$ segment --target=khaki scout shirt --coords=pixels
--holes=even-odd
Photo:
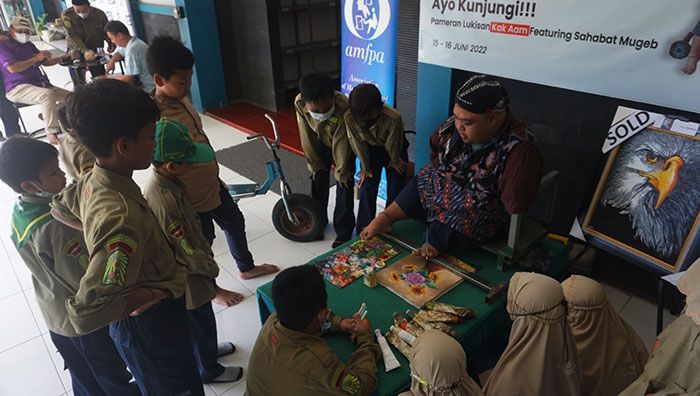
[[[144,196],[171,244],[175,250],[178,260],[186,264],[188,272],[186,293],[187,309],[195,309],[212,300],[216,293],[215,279],[219,273],[219,268],[213,257],[213,253],[209,244],[204,238],[199,217],[185,197],[184,187],[179,181],[170,179],[154,171],[145,189]]]
[[[94,7],[90,7],[90,13],[88,17],[84,19],[79,16],[72,6],[63,11],[61,18],[67,33],[67,45],[69,50],[78,50],[82,52],[86,50],[94,50],[104,47],[104,43],[109,41],[105,31],[105,28],[108,21],[106,14],[101,10]]]
[[[82,221],[84,236],[90,259],[86,274],[82,279],[76,296],[66,302],[71,321],[80,334],[88,333],[121,319],[126,307],[125,293],[140,287],[163,289],[173,298],[180,298],[184,292],[187,273],[185,267],[176,261],[175,255],[160,226],[144,198],[137,184],[130,178],[122,176],[96,165],[91,172],[87,173],[76,183],[67,187],[62,193],[55,197],[52,205],[64,218]]]
[[[71,324],[65,302],[69,298],[75,295],[88,264],[88,257],[82,233],[67,226],[54,219],[50,214],[49,198],[22,196],[16,204],[13,215],[13,242],[25,264],[32,274],[32,281],[37,303],[49,330],[62,336],[74,337],[79,335]],[[30,215],[22,221],[17,221],[17,216]]]
[[[266,321],[258,337],[250,357],[246,379],[246,396],[259,396],[282,395],[288,396],[331,395],[371,395],[375,390],[377,383],[377,360],[380,354],[380,349],[372,334],[364,333],[358,334],[357,347],[346,364],[342,363],[334,353],[323,338],[285,328],[279,321],[277,314],[273,313]],[[332,331],[339,331],[341,317],[331,315]]]
[[[404,127],[400,112],[384,104],[380,117],[374,125],[369,128],[362,128],[349,111],[345,113],[345,121],[350,144],[355,154],[359,157],[362,169],[366,171],[370,170],[370,162],[369,145],[376,146],[383,146],[388,153],[391,162],[397,162],[401,160],[400,156],[403,149],[404,141]]]
[[[325,168],[322,158],[316,147],[316,138],[328,147],[331,147],[335,170],[336,180],[347,180],[352,178],[351,167],[353,159],[345,131],[344,118],[348,108],[348,99],[341,92],[335,92],[335,110],[332,116],[324,121],[318,121],[312,118],[299,94],[295,97],[295,107],[300,138],[309,170],[314,173]]]
[[[207,163],[194,164],[188,173],[179,177],[180,181],[185,185],[185,193],[189,201],[197,212],[208,212],[221,205],[219,171],[218,162],[215,160]],[[196,142],[211,145],[203,129],[201,119],[196,110],[188,99],[177,100],[155,92],[154,97],[161,111],[161,117],[174,119],[181,122],[186,126]]]
[[[92,169],[95,163],[95,158],[82,143],[81,143],[72,135],[66,133],[62,139],[61,139],[59,147],[59,156],[61,161],[66,168],[67,172],[72,179],[76,180],[85,173]]]

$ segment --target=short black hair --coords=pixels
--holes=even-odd
[[[57,158],[58,152],[56,148],[49,144],[29,137],[12,137],[5,142],[0,149],[0,179],[15,191],[19,193],[24,193],[21,187],[21,183],[27,181],[38,181],[41,169],[51,160]]]
[[[173,37],[166,35],[160,35],[152,39],[147,51],[146,59],[149,71],[149,73],[153,75],[157,74],[166,79],[168,79],[174,75],[177,70],[192,70],[193,68],[195,59],[191,51],[179,40]]]
[[[107,32],[115,35],[120,33],[123,34],[127,35],[131,35],[128,29],[125,24],[120,21],[114,20],[108,22],[105,26],[105,32]]]
[[[349,109],[352,115],[359,120],[367,120],[372,112],[383,107],[383,103],[381,93],[375,84],[365,84],[367,83],[356,86],[351,92],[349,98]]]
[[[282,270],[273,281],[272,288],[272,300],[280,321],[283,326],[296,331],[303,331],[311,322],[321,309],[326,308],[327,300],[327,294],[324,281],[318,270],[313,265],[302,265]]]
[[[301,78],[299,82],[299,88],[302,100],[307,103],[314,103],[327,98],[334,96],[335,90],[335,84],[327,73],[320,71],[313,71],[308,73]]]
[[[142,90],[127,83],[114,79],[100,79],[78,87],[67,100],[66,104],[68,119],[82,143],[86,146],[91,153],[97,157],[109,157],[112,153],[112,144],[122,136],[136,141],[140,129],[150,122],[156,122],[160,117],[160,112],[158,106],[149,95]]]

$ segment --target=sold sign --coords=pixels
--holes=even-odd
[[[661,115],[644,111],[638,111],[631,114],[625,118],[613,125],[609,130],[602,148],[602,152],[606,153],[655,122],[655,121]]]

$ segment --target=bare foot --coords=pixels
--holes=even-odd
[[[361,239],[365,240],[370,239],[380,233],[391,233],[391,223],[387,216],[380,214],[373,219],[360,233]]]
[[[246,280],[254,278],[265,275],[274,273],[279,271],[279,269],[276,265],[268,264],[263,264],[261,265],[256,265],[252,270],[245,272],[241,273],[240,276],[242,279]]]
[[[432,258],[436,257],[441,253],[430,244],[426,242],[419,248],[413,252],[413,256],[414,255],[426,258]]]
[[[242,294],[225,289],[219,287],[215,296],[212,301],[217,304],[227,307],[235,305],[243,301],[245,297]]]
[[[47,136],[49,143],[53,145],[58,145],[60,142],[57,134],[55,133],[48,133]]]

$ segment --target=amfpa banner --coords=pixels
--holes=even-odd
[[[693,0],[660,1],[656,0],[550,0],[546,1],[488,0],[477,1],[455,0],[421,0],[419,62],[490,74],[498,76],[696,112],[700,112],[700,100],[696,100],[700,87],[700,71],[695,71],[697,59],[693,57],[692,47],[700,45],[700,28],[700,2]]]
[[[396,43],[397,35],[398,0],[341,0],[342,19],[341,48],[341,91],[348,96],[354,87],[363,83],[371,83],[377,85],[381,92],[385,103],[394,106],[395,88]]]

